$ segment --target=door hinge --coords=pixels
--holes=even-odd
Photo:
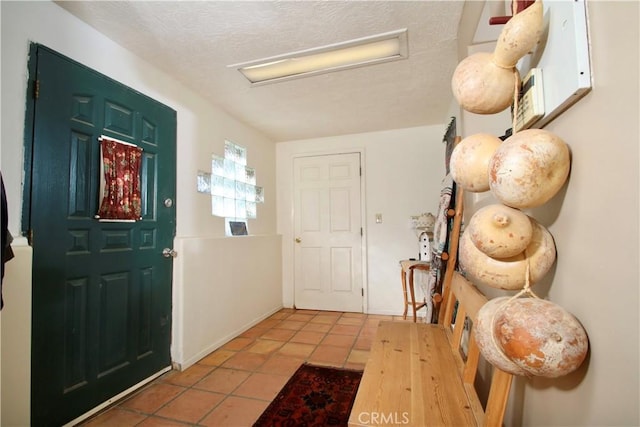
[[[39,98],[40,82],[39,80],[35,80],[34,82],[33,91],[33,95],[36,100]]]
[[[33,246],[33,229],[29,229],[27,232],[27,236],[28,244],[31,246]]]
[[[362,176],[362,167],[359,167],[359,175]]]
[[[360,235],[363,236],[363,229],[361,226],[360,231]]]
[[[364,296],[364,290],[365,289],[361,288],[361,296]]]

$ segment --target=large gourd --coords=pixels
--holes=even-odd
[[[588,348],[588,339],[585,331],[575,317],[555,303],[537,298],[519,298],[508,301],[495,313],[493,331],[495,340],[505,356],[517,365],[532,375],[547,377],[558,377],[569,373],[577,369],[585,359]]]
[[[482,192],[490,190],[488,169],[490,160],[502,142],[498,137],[487,133],[478,133],[462,139],[455,147],[452,152],[450,160],[450,169],[453,180],[462,188],[466,191],[475,192]]]
[[[520,132],[506,139],[501,146],[497,149],[489,163],[489,182],[492,193],[503,204],[519,209],[537,207],[549,201],[560,189],[564,184],[568,176],[570,167],[570,154],[569,149],[565,142],[553,133],[540,129],[529,129]]]
[[[533,233],[533,228],[531,220],[527,215],[520,211],[501,204],[493,204],[484,207],[475,212],[470,220],[465,232],[469,234],[470,238],[477,249],[489,256],[495,258],[504,258],[516,256],[524,251],[530,244]]]
[[[502,30],[495,49],[493,53],[481,52],[470,55],[459,63],[454,72],[452,80],[452,89],[454,96],[462,108],[470,112],[480,114],[493,114],[502,111],[511,105],[515,91],[520,83],[520,76],[515,66],[518,61],[538,43],[543,30],[542,9],[542,1],[538,0],[526,9],[512,17]]]
[[[527,371],[522,368],[507,357],[498,345],[493,336],[494,326],[494,318],[496,313],[504,303],[505,304],[511,297],[499,297],[490,300],[482,306],[477,315],[473,329],[476,342],[481,353],[486,361],[506,372],[517,375],[527,375]]]
[[[500,67],[493,62],[493,53],[480,52],[471,55],[460,62],[454,72],[452,79],[452,90],[454,96],[462,108],[470,112],[478,114],[492,114],[500,112],[510,106],[512,102],[515,84],[519,84],[520,77],[518,71],[512,67],[508,68]]]
[[[504,258],[494,258],[485,254],[476,247],[471,239],[470,233],[464,232],[460,239],[459,254],[460,266],[474,283],[505,290],[518,290],[523,288],[527,280],[527,267],[529,267],[529,279],[531,283],[535,283],[542,279],[552,266],[556,256],[556,251],[553,238],[547,229],[531,218],[533,229],[531,241],[523,252],[515,256]]]

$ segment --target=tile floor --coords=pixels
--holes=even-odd
[[[183,371],[170,371],[131,396],[84,422],[82,426],[112,426],[116,427],[137,426],[251,426],[301,364],[305,362],[322,365],[363,370],[379,320],[395,320],[402,321],[402,317],[287,309],[282,309]]]

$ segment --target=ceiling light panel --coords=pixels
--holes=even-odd
[[[230,65],[229,68],[234,68],[243,74],[252,85],[258,85],[282,81],[363,66],[408,58],[407,39],[407,29],[396,31],[321,47],[239,64]]]

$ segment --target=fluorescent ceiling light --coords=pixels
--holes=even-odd
[[[363,66],[403,59],[408,57],[407,40],[407,29],[397,31],[307,50],[300,51],[249,62],[231,65],[227,67],[237,69],[254,85],[264,84]]]

